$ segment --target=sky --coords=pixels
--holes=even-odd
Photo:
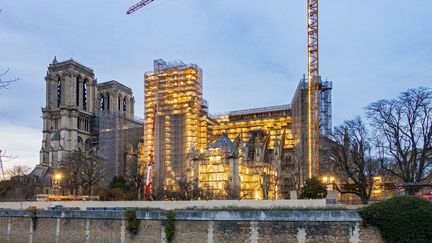
[[[139,0],[76,0],[72,1],[60,0],[1,0],[0,6],[0,72],[9,68],[7,78],[20,77],[19,81],[0,91],[0,148],[17,157],[5,163],[6,169],[16,164],[22,164],[32,167],[38,163],[42,137],[41,107],[45,106],[45,77],[48,66],[56,55],[59,61],[71,58],[93,69],[98,82],[117,80],[133,89],[136,102],[135,110],[137,116],[143,117],[143,101],[144,73],[152,70],[153,59],[178,60],[199,65],[204,71],[204,97],[210,104],[210,113],[216,114],[234,110],[284,104],[289,104],[301,76],[307,72],[306,0],[156,0],[149,6],[131,15],[126,15],[126,10]],[[320,73],[323,78],[333,81],[333,124],[337,125],[348,119],[364,114],[364,107],[379,99],[396,97],[402,91],[421,86],[432,87],[432,0],[333,0],[320,2]]]

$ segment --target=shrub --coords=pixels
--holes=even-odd
[[[370,225],[376,226],[381,232],[382,237],[389,243],[397,242],[406,243],[410,242],[423,243],[428,243],[432,242],[432,203],[424,199],[411,196],[401,196],[377,203],[358,210],[358,212],[362,218],[365,226]]]
[[[326,186],[323,184],[321,182],[317,177],[313,177],[305,180],[305,184],[302,189],[301,187],[300,194],[300,198],[303,199],[314,199],[325,198],[327,194]]]
[[[167,220],[165,228],[165,231],[168,242],[170,242],[174,239],[175,231],[175,212],[171,211],[168,211],[166,212]]]
[[[127,223],[126,229],[132,234],[135,235],[138,233],[139,229],[139,223],[140,223],[136,216],[136,211],[134,210],[129,209],[125,211],[124,215],[127,220],[128,225]]]
[[[32,226],[33,230],[36,230],[37,222],[37,210],[36,206],[30,206],[28,209],[28,210],[30,213],[30,217],[32,221]]]

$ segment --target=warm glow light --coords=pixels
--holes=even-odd
[[[56,174],[55,177],[56,180],[60,180],[62,176],[60,175],[62,174]]]

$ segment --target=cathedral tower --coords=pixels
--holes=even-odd
[[[96,81],[94,75],[93,70],[78,63],[71,59],[63,62],[58,62],[55,57],[53,61],[48,67],[48,71],[45,78],[46,84],[46,106],[42,108],[43,120],[43,136],[42,147],[40,153],[40,164],[54,168],[59,168],[64,165],[66,153],[77,150],[83,151],[92,149],[93,145],[92,139],[97,135],[97,131],[94,131],[93,126],[95,119],[94,112],[98,106],[95,102],[96,92]]]

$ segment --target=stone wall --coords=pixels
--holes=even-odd
[[[216,200],[208,201],[204,200],[196,201],[33,201],[11,202],[0,202],[0,208],[11,209],[26,209],[31,206],[40,209],[46,209],[51,206],[57,205],[61,205],[64,207],[78,207],[84,210],[93,207],[99,208],[108,207],[112,208],[117,207],[127,207],[150,208],[154,208],[166,210],[179,209],[196,208],[201,209],[235,207],[243,207],[263,209],[274,208],[319,208],[328,207],[325,199],[316,199],[312,200],[308,199],[299,200]]]
[[[202,242],[316,242],[383,242],[377,229],[372,227],[364,228],[361,224],[361,220],[355,211],[231,211],[198,211],[176,211],[175,232],[174,242],[185,242],[189,243]],[[64,242],[68,243],[79,242],[103,243],[116,242],[166,242],[165,228],[166,222],[165,212],[159,211],[137,211],[137,217],[140,221],[139,231],[137,235],[130,234],[126,229],[127,221],[123,218],[123,211],[38,211],[36,215],[35,226],[28,211],[0,210],[0,242]]]

